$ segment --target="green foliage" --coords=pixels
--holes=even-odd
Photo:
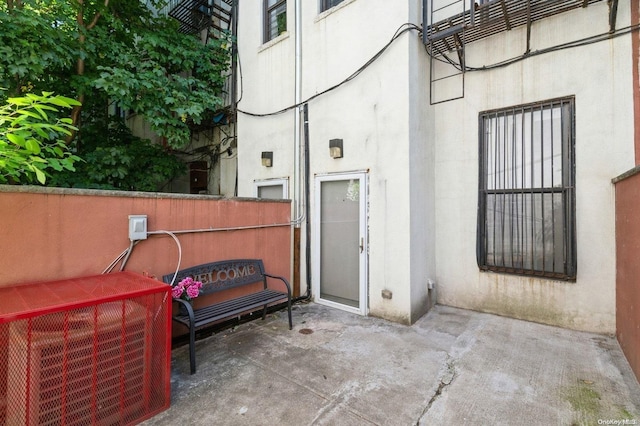
[[[38,182],[44,185],[50,171],[74,170],[74,164],[80,158],[70,152],[62,137],[72,134],[70,130],[75,130],[69,118],[56,118],[60,108],[71,108],[79,104],[76,100],[60,96],[52,96],[52,94],[44,91],[42,95],[28,94],[23,97],[8,98],[5,104],[0,106],[0,183],[29,183]]]
[[[216,59],[228,54],[226,48],[229,40],[214,40],[204,46],[199,39],[191,37],[177,37],[166,26],[153,33],[149,32],[141,34],[136,41],[136,49],[119,51],[115,66],[99,66],[100,77],[94,81],[94,87],[105,91],[111,98],[118,99],[121,106],[143,116],[151,124],[152,128],[158,135],[166,137],[170,145],[177,147],[184,146],[190,139],[189,123],[199,124],[205,116],[221,106],[222,100],[219,96],[224,82],[223,72],[226,68],[228,62]]]
[[[15,95],[29,91],[33,88],[33,82],[38,82],[35,90],[41,90],[54,88],[48,82],[52,77],[67,72],[73,68],[75,60],[81,53],[77,42],[73,41],[73,33],[70,28],[62,28],[60,24],[56,25],[55,17],[48,14],[46,9],[38,12],[30,9],[28,5],[23,9],[8,11],[5,6],[0,5],[0,55],[3,59],[0,63],[0,87],[8,88],[10,94]],[[68,90],[55,92],[71,96],[76,95]]]
[[[198,36],[179,33],[176,20],[155,16],[145,2],[125,0],[111,0],[105,9],[103,0],[85,0],[82,4],[74,0],[23,0],[24,7],[9,10],[6,4],[0,4],[0,57],[0,86],[8,87],[13,95],[32,87],[36,90],[52,90],[70,97],[93,96],[97,93],[105,94],[124,108],[144,116],[159,135],[165,136],[171,145],[177,147],[185,146],[190,140],[189,123],[199,124],[202,119],[220,107],[225,72],[230,60],[230,39],[211,39],[205,46]],[[82,16],[83,26],[78,23],[78,16]],[[97,15],[96,26],[90,24]]]
[[[68,113],[81,134],[90,134],[83,127],[103,124],[103,128],[94,134],[114,133],[107,120],[96,120],[95,116],[100,115],[113,103],[144,118],[158,135],[165,137],[171,147],[179,148],[188,145],[191,136],[189,125],[198,124],[221,106],[225,71],[230,60],[230,40],[211,39],[205,46],[198,36],[179,33],[177,21],[157,15],[147,4],[159,7],[162,1],[109,0],[107,7],[104,0],[23,0],[10,7],[8,2],[0,2],[0,87],[7,87],[9,95],[16,96],[29,92],[51,91],[82,102],[82,110],[76,108]],[[87,174],[97,179],[92,185],[105,185],[104,175],[122,174],[118,167],[107,171],[113,161],[119,162],[119,168],[136,169],[136,161],[130,155],[144,155],[148,152],[131,150],[131,142],[109,140],[108,146],[92,146],[85,136],[83,142],[74,146],[77,154],[95,166]],[[124,189],[129,183],[107,183]],[[97,165],[97,161],[105,161],[104,167]],[[67,139],[72,140],[75,135],[73,131]]]
[[[52,179],[51,183],[57,186],[102,189],[131,190],[142,191],[157,191],[159,185],[185,172],[186,166],[182,161],[161,146],[135,136],[131,132],[124,124],[122,120],[116,117],[103,117],[98,120],[86,125],[80,134],[83,150],[83,163],[77,165],[77,173],[65,172],[56,174]]]

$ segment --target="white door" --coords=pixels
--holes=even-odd
[[[315,184],[315,238],[313,288],[316,302],[363,315],[367,315],[367,259],[366,210],[367,202],[366,173],[337,174],[317,176]]]

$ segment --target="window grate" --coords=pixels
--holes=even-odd
[[[479,175],[479,195],[477,249],[478,266],[483,270],[575,280],[576,274],[574,126],[574,97],[481,113],[479,117]]]

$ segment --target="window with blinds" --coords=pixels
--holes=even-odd
[[[286,31],[287,27],[286,12],[286,0],[264,0],[264,42],[270,41]]]
[[[480,269],[493,271],[571,280],[576,278],[574,114],[574,97],[480,113],[479,121],[479,199],[477,237],[477,258]]]

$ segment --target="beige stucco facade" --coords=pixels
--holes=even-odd
[[[583,330],[607,332],[615,331],[615,262],[614,195],[611,178],[634,166],[631,43],[629,34],[588,45],[533,56],[503,68],[465,73],[464,98],[430,105],[429,59],[418,31],[408,31],[400,35],[380,57],[349,82],[308,101],[310,179],[323,174],[365,171],[368,183],[368,266],[367,293],[369,314],[409,324],[427,311],[430,301],[494,313]],[[478,115],[483,111],[568,96],[575,97],[577,281],[571,282],[479,271],[476,261],[476,238],[478,191]],[[300,1],[300,94],[296,99],[296,2],[287,0],[287,32],[263,44],[261,1],[240,4],[238,41],[242,72],[239,110],[256,114],[276,112],[308,99],[343,81],[384,47],[404,23],[422,24],[422,0],[396,1],[392,8],[383,0],[348,0],[321,14],[317,2]],[[238,113],[238,195],[252,196],[256,180],[289,178],[291,198],[299,197],[303,174],[295,171],[303,134],[296,135],[296,109],[290,109],[277,115],[259,116]],[[601,2],[534,22],[531,28],[530,48],[532,52],[609,31],[609,10],[606,2]],[[526,48],[526,27],[522,26],[464,46],[467,64],[478,68],[522,55]],[[344,140],[344,158],[334,159],[329,156],[328,140],[337,138]],[[616,26],[620,28],[630,25],[629,8],[620,4]],[[273,167],[261,167],[260,152],[273,151]],[[315,198],[311,184],[311,214],[301,225],[314,225]],[[384,289],[393,293],[390,299],[382,296]],[[427,289],[430,280],[436,284],[433,290]]]
[[[533,57],[497,70],[467,73],[464,99],[441,104],[435,109],[436,119],[436,261],[440,303],[495,313],[572,328],[601,332],[615,332],[615,214],[613,178],[634,166],[631,50],[630,37],[619,37],[607,41]],[[555,98],[575,95],[575,129],[577,280],[571,282],[480,272],[475,261],[475,238],[477,199],[478,137],[478,112]],[[600,3],[545,19],[531,28],[532,51],[609,31],[607,2]],[[467,49],[468,63],[477,66],[494,63],[522,54],[526,47],[526,28],[522,27],[469,45]],[[629,26],[629,8],[619,8],[618,26]]]

